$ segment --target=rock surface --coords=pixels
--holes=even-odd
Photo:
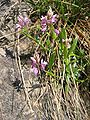
[[[10,48],[10,46],[11,42],[13,44],[14,39],[15,40],[14,34],[12,34],[15,30],[15,18],[19,13],[17,13],[19,5],[18,0],[1,0],[0,3],[0,120],[33,120],[34,118],[33,114],[29,112],[29,109],[26,102],[25,97],[24,91],[21,88],[21,91],[17,92],[17,90],[13,85],[13,84],[16,80],[18,78],[18,74],[16,66],[15,59],[12,59],[11,55],[9,54],[7,56],[7,53],[5,49],[6,46],[8,48],[6,49],[10,52],[8,53],[12,52],[13,51],[13,47],[12,44]],[[27,70],[25,70],[24,75],[27,83],[29,79],[28,77],[29,71]],[[20,11],[24,8],[29,9],[29,7],[23,3],[22,8]],[[22,41],[22,46],[24,45]],[[25,47],[23,47],[24,49],[25,51]],[[25,15],[25,10],[24,13]],[[15,14],[13,13],[15,12]],[[17,15],[15,16],[13,15]],[[14,20],[13,18],[14,17]],[[30,78],[30,75],[29,76]]]
[[[0,110],[0,120],[29,120],[30,116],[27,112],[29,111],[27,111],[28,109],[27,104],[26,104],[23,91],[20,93],[21,92],[17,92],[17,90],[13,87],[12,83],[14,82],[15,78],[14,72],[13,63],[11,59],[12,58],[8,58],[4,56],[2,56],[0,54],[0,107],[1,105]]]

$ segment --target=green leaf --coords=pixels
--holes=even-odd
[[[68,65],[70,64],[70,60],[68,58],[64,60],[65,64]]]
[[[49,69],[50,71],[53,65],[55,60],[55,55],[56,57],[55,52],[51,53],[51,54],[49,62],[49,67],[48,65]]]
[[[60,38],[65,40],[67,38],[67,34],[65,29],[63,27],[60,34]]]
[[[66,71],[68,75],[66,76],[69,77],[70,73],[70,66],[68,62],[66,66]]]
[[[61,1],[61,8],[60,6],[61,10],[61,12],[64,16],[64,7]]]
[[[55,75],[50,71],[46,71],[46,73],[50,76],[55,77]]]
[[[87,79],[80,80],[81,79],[77,80],[79,79],[76,79],[76,82],[80,83],[84,83]]]
[[[77,43],[78,40],[76,39],[78,38],[74,39],[70,49],[69,50],[68,55],[71,55],[74,50],[75,50]]]
[[[49,39],[47,39],[46,42],[47,47],[50,49],[51,45],[51,43]]]
[[[64,59],[67,59],[68,55],[68,50],[66,46],[64,46],[63,55],[64,53]]]
[[[54,41],[57,37],[56,33],[53,31],[52,34],[52,38]]]

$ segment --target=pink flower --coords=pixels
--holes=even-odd
[[[16,29],[18,29],[18,30],[22,28],[20,24],[16,24]]]
[[[31,72],[33,72],[35,76],[37,76],[39,72],[37,67],[33,67],[31,70]]]
[[[58,36],[59,34],[60,33],[58,29],[54,29],[54,31]]]
[[[42,19],[41,23],[42,29],[41,28],[42,32],[45,32],[47,28],[47,20],[46,15],[44,18],[42,15],[41,21]]]
[[[35,76],[37,76],[39,71],[38,70],[37,66],[36,68],[37,63],[34,57],[31,57],[32,62],[31,65],[32,65],[31,72],[33,72]]]
[[[35,57],[31,57],[32,63],[32,67],[35,67],[36,65],[37,64],[35,59],[33,58]]]
[[[56,14],[52,16],[51,21],[52,23],[56,23],[57,18],[56,20],[56,18],[57,14]]]
[[[47,62],[43,61],[43,58],[41,61],[41,69],[44,70],[45,70],[45,68],[47,64]]]
[[[44,32],[46,31],[47,27],[48,26],[42,26],[42,27],[41,31]]]
[[[22,16],[18,16],[18,23],[22,28],[24,25],[24,18]]]
[[[31,67],[31,72],[33,72],[35,76],[37,76],[39,72],[39,70],[45,70],[45,68],[47,64],[47,62],[42,59],[41,58],[41,62],[40,64],[40,59],[38,54],[37,53],[37,58],[36,59],[33,57],[31,57],[32,62],[31,65],[32,69]]]
[[[56,23],[56,19],[57,21],[56,16],[58,15],[54,14],[56,15],[53,15],[52,9],[50,8],[47,14],[47,16],[42,16],[41,19],[41,27],[42,27],[41,31],[44,32],[46,31],[48,25],[51,24]]]
[[[47,21],[47,17],[46,16],[44,17],[42,16],[41,20],[41,24],[44,25],[46,25]]]
[[[47,21],[48,24],[51,24],[56,23],[56,19],[57,21],[56,17],[57,15],[56,14],[54,15],[49,19]]]
[[[29,20],[27,17],[24,17],[24,25],[28,25],[30,21]]]
[[[18,24],[16,24],[16,29],[19,30],[23,28],[25,26],[29,24],[29,19],[26,17],[18,16]]]

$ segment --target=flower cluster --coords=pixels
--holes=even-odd
[[[27,17],[19,16],[18,17],[18,24],[16,24],[16,30],[21,30],[23,27],[28,25],[29,23],[29,19]]]
[[[49,12],[48,10],[47,16],[42,16],[41,20],[41,24],[42,30],[41,28],[42,32],[45,32],[47,28],[48,25],[51,24],[58,22],[57,21],[56,16],[57,18],[57,14],[53,15],[53,13],[51,8],[50,6]],[[56,29],[53,31],[58,35],[59,35],[59,31],[60,30]]]
[[[31,65],[32,69],[31,67],[31,72],[33,72],[36,77],[39,73],[39,70],[43,70],[44,71],[47,64],[47,62],[42,59],[41,58],[41,62],[39,56],[38,53],[36,58],[32,57],[31,56],[31,61],[32,61]]]

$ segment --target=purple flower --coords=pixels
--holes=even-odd
[[[42,19],[41,23],[42,29],[41,28],[42,32],[45,32],[47,28],[47,20],[46,15],[44,18],[42,15],[41,21]]]
[[[30,22],[30,20],[26,17],[24,17],[24,25],[28,25]]]
[[[16,24],[16,29],[18,29],[18,30],[22,28],[20,24]]]
[[[41,60],[41,69],[44,70],[45,70],[45,68],[47,64],[47,62],[45,60],[44,62],[42,58]]]
[[[52,9],[49,5],[49,9],[47,13],[48,22],[47,20],[48,24],[50,23],[53,24],[51,23],[56,23],[56,15],[57,17],[56,13],[54,16],[53,13]]]
[[[37,76],[39,72],[37,67],[33,67],[31,70],[31,72],[33,72],[35,76]]]
[[[31,57],[32,62],[31,65],[32,65],[31,72],[33,72],[35,76],[37,76],[39,71],[37,67],[36,68],[37,62],[34,57]]]
[[[57,15],[56,14],[54,15],[49,19],[47,21],[48,24],[51,24],[56,23],[56,19],[57,21],[56,17]]]
[[[16,24],[16,29],[19,30],[23,28],[25,26],[29,24],[29,19],[26,17],[18,16],[18,24]]]
[[[24,18],[22,16],[18,16],[18,23],[22,28],[24,25]]]
[[[47,64],[47,62],[42,59],[41,58],[41,62],[40,64],[40,59],[37,53],[37,58],[36,59],[33,57],[31,57],[32,62],[31,65],[32,69],[31,67],[31,72],[33,72],[35,76],[37,76],[39,72],[39,70],[45,70],[45,68]]]
[[[60,33],[58,29],[54,29],[54,33],[55,31],[56,35],[60,35],[58,34]]]
[[[33,58],[35,57],[31,57],[32,63],[32,67],[35,67],[36,65],[37,64],[35,59]]]
[[[51,24],[56,23],[56,19],[57,21],[56,16],[58,15],[54,14],[56,15],[53,15],[52,9],[50,8],[47,14],[47,16],[42,16],[41,19],[41,27],[42,27],[41,31],[44,32],[46,31],[48,25]]]
[[[41,31],[44,32],[46,31],[47,27],[48,26],[42,26],[42,27]]]
[[[57,14],[56,14],[52,16],[51,21],[52,23],[56,23],[57,18],[56,20],[56,18]]]
[[[48,24],[47,23],[47,17],[46,16],[44,17],[42,16],[41,20],[41,24],[44,25]]]

